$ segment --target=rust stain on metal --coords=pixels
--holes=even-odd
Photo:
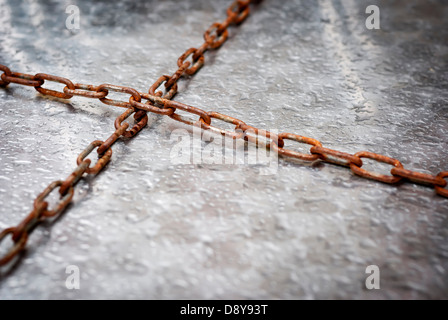
[[[99,158],[96,164],[92,167],[87,168],[85,172],[88,174],[92,174],[94,175],[98,173],[104,168],[111,158],[112,156],[112,150],[113,149],[109,148],[101,155],[99,155]],[[104,142],[99,140],[96,140],[91,143],[86,149],[81,152],[77,159],[77,162],[78,166],[82,163],[87,156],[96,148],[101,146]]]
[[[399,167],[395,167],[391,169],[391,173],[392,175],[408,179],[415,183],[432,185],[433,186],[438,186],[442,188],[444,188],[447,184],[447,182],[441,177],[409,170]]]
[[[290,157],[306,161],[316,161],[320,157],[315,154],[308,154],[300,153],[296,151],[286,149],[279,145],[274,142],[272,144],[272,148],[281,155]],[[278,135],[280,140],[292,140],[298,142],[320,147],[322,146],[321,142],[315,139],[302,136],[290,133],[282,133]]]
[[[35,75],[31,75],[17,72],[10,72],[9,76],[7,73],[3,73],[1,77],[3,83],[6,84],[13,83],[28,86],[36,87],[40,87],[44,82],[43,80],[39,80],[35,79]]]
[[[81,96],[89,98],[97,99],[101,99],[106,97],[109,93],[107,89],[103,89],[99,92],[98,86],[95,86],[87,84],[82,84],[76,83],[75,85],[74,83],[75,89],[70,89],[67,87],[63,88],[64,93],[69,94],[73,96]]]
[[[440,187],[441,186],[435,186],[435,191],[436,189],[437,194],[448,198],[448,189]],[[448,176],[448,171],[443,172],[439,173],[437,177],[444,179],[446,179]]]
[[[386,183],[393,184],[400,182],[402,179],[402,177],[396,176],[388,176],[386,175],[368,171],[360,167],[353,163],[351,163],[350,166],[351,170],[356,174],[362,177],[371,179]],[[397,168],[404,168],[400,161],[386,156],[366,151],[362,151],[355,154],[356,157],[363,158],[369,158],[376,161],[392,165]]]
[[[57,76],[41,73],[39,73],[34,76],[34,79],[42,81],[42,85],[35,86],[35,89],[39,92],[44,95],[48,95],[63,99],[69,99],[73,97],[73,95],[44,88],[41,87],[45,81],[50,81],[65,84],[68,89],[74,90],[75,88],[74,84],[69,80],[69,79]]]
[[[336,164],[343,166],[348,166],[352,163],[359,167],[363,165],[362,161],[359,157],[343,152],[319,146],[314,146],[310,148],[310,153],[318,155],[321,160],[331,163]]]
[[[213,132],[218,133],[224,136],[232,137],[234,139],[238,139],[243,138],[244,134],[245,133],[241,130],[237,130],[238,127],[246,125],[244,122],[238,119],[225,115],[215,112],[208,112],[208,116],[211,118],[220,120],[235,125],[235,127],[234,132],[233,132],[216,127],[206,123],[201,119],[201,127],[206,130],[209,130]]]

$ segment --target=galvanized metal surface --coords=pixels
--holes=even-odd
[[[433,190],[413,184],[390,186],[356,177],[344,168],[325,164],[310,166],[280,160],[275,174],[267,174],[264,165],[175,165],[170,157],[176,141],[169,138],[174,129],[185,128],[170,119],[150,115],[150,125],[131,141],[115,145],[111,163],[97,178],[81,181],[69,210],[53,224],[45,224],[32,234],[27,252],[15,266],[0,272],[0,299],[144,298],[155,299],[191,298],[206,299],[237,298],[448,298],[447,199],[436,196]],[[314,137],[332,148],[353,153],[364,149],[399,159],[408,168],[434,174],[447,169],[448,95],[447,7],[444,1],[266,1],[257,7],[245,24],[231,32],[231,38],[219,51],[207,53],[202,71],[181,85],[176,100],[234,116],[252,125]],[[211,22],[223,18],[229,1],[162,1],[76,2],[81,11],[81,29],[75,33],[65,29],[67,3],[1,0],[0,61],[19,71],[31,73],[45,72],[88,83],[115,83],[145,90],[161,75],[175,71],[177,57],[188,48],[202,43],[202,34]],[[75,158],[93,140],[107,138],[114,129],[113,121],[123,110],[76,98],[67,103],[42,97],[27,88],[11,86],[0,91],[0,228],[17,224],[31,209],[33,199],[53,180],[66,177],[76,166]],[[366,266],[378,265],[381,271],[381,290],[365,290]],[[381,30],[367,30],[365,8],[373,3],[381,8]],[[81,273],[81,290],[68,290],[65,285],[68,265],[77,265]]]

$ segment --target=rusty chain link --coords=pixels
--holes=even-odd
[[[34,87],[39,93],[63,99],[70,99],[74,96],[96,99],[105,104],[125,108],[127,110],[115,119],[115,132],[105,141],[95,140],[80,153],[76,161],[78,166],[65,181],[54,181],[35,199],[32,212],[16,227],[5,229],[0,234],[0,244],[9,235],[14,243],[7,253],[0,258],[0,266],[5,265],[24,249],[30,233],[38,223],[61,214],[71,202],[74,195],[74,187],[84,175],[96,175],[105,167],[112,157],[112,145],[122,137],[132,138],[145,127],[148,121],[147,112],[168,116],[175,120],[236,139],[243,139],[261,147],[270,149],[284,157],[310,162],[321,161],[349,167],[353,173],[362,177],[392,184],[405,180],[434,187],[437,194],[448,198],[447,180],[448,171],[442,172],[435,176],[405,169],[399,160],[366,151],[351,154],[323,147],[321,142],[315,139],[289,133],[277,134],[248,125],[241,120],[215,112],[210,112],[172,100],[178,89],[177,81],[185,75],[194,75],[204,64],[204,54],[207,50],[219,48],[228,38],[228,27],[233,24],[238,25],[246,19],[249,13],[249,4],[256,1],[236,0],[227,10],[227,19],[221,23],[213,23],[204,34],[204,42],[198,49],[190,48],[181,55],[177,61],[178,69],[171,76],[163,75],[149,88],[148,93],[142,93],[132,88],[108,84],[95,85],[74,83],[68,79],[52,75],[40,73],[33,75],[13,72],[6,66],[0,65],[1,76],[0,86],[6,86],[12,83]],[[367,158],[393,166],[390,176],[369,171],[363,168],[362,158]],[[299,152],[285,147],[285,139],[311,146],[308,153]],[[60,200],[52,210],[48,209],[49,204],[44,200],[59,187]],[[61,92],[43,88],[46,81],[55,82],[66,85]],[[234,132],[211,125],[214,119],[235,125]],[[126,94],[130,96],[127,102],[107,98],[110,91]],[[97,148],[98,159],[95,165],[91,167],[91,160],[85,158]],[[175,112],[179,110],[197,116],[198,120],[188,119]],[[130,130],[130,124],[124,121],[133,114],[135,123]],[[164,84],[165,93],[158,89]],[[142,99],[148,101],[143,104]]]

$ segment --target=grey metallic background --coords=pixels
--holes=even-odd
[[[280,160],[277,175],[259,175],[264,165],[172,165],[170,132],[185,127],[170,119],[150,115],[150,125],[134,139],[115,144],[112,162],[97,178],[80,181],[72,206],[53,224],[44,223],[31,235],[27,251],[16,265],[0,270],[0,299],[134,299],[300,299],[448,298],[448,200],[435,195],[433,189],[411,184],[391,186],[359,178],[345,168],[327,164],[307,165]],[[196,76],[181,83],[176,101],[235,116],[254,126],[313,137],[329,147],[348,152],[367,150],[397,158],[408,168],[435,174],[448,168],[448,10],[447,1],[357,1],[353,0],[285,1],[264,0],[241,27],[230,29],[231,38],[219,51],[206,53],[206,64]],[[190,47],[201,45],[203,32],[214,21],[223,20],[229,1],[34,1],[0,0],[0,62],[19,72],[57,74],[81,83],[129,85],[144,92],[160,75],[175,72],[177,57]],[[73,98],[69,102],[42,97],[32,89],[11,84],[0,92],[0,228],[16,225],[30,210],[34,199],[51,181],[66,178],[76,166],[75,157],[93,140],[107,138],[113,131],[113,121],[122,111],[89,99]],[[77,4],[81,11],[81,30],[73,33],[65,28],[67,4]],[[381,290],[367,291],[364,286],[366,266],[379,265],[381,272]],[[77,265],[81,272],[81,290],[70,291],[65,288],[66,266]],[[381,30],[367,30],[365,8],[372,3],[381,8]],[[386,171],[389,166],[381,165],[376,169]]]

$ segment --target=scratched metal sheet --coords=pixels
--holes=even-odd
[[[77,186],[73,203],[57,222],[41,224],[30,237],[27,249],[18,262],[0,270],[0,299],[340,299],[369,299],[448,298],[448,200],[436,195],[432,188],[407,183],[391,186],[359,178],[345,168],[324,163],[311,165],[279,159],[278,168],[271,163],[177,164],[172,158],[179,139],[172,134],[188,128],[170,119],[151,115],[149,125],[136,138],[114,144],[112,162],[95,178],[84,178]],[[230,38],[220,50],[206,53],[206,64],[196,76],[181,81],[177,101],[231,115],[257,127],[303,135],[320,140],[325,146],[352,153],[367,150],[399,159],[407,168],[435,174],[448,168],[448,7],[446,1],[267,0],[255,7],[249,19],[240,27],[230,29]],[[144,91],[161,75],[175,72],[177,59],[186,49],[202,44],[202,35],[212,22],[224,19],[229,1],[100,1],[0,0],[0,62],[19,72],[56,74],[80,83],[125,85]],[[7,89],[0,89],[0,228],[16,225],[30,212],[34,198],[52,181],[66,178],[76,166],[76,156],[93,140],[106,138],[114,131],[113,121],[122,111],[89,99],[77,98],[66,101],[42,97],[34,89],[11,84]],[[370,30],[365,27],[367,5],[374,4],[381,8],[380,30]],[[71,3],[80,8],[80,30],[66,29],[66,8]],[[380,290],[367,290],[365,284],[369,264],[380,268]],[[80,290],[68,290],[66,267],[75,264],[80,270]],[[201,156],[208,146],[205,141],[192,149]],[[389,166],[380,164],[376,170],[386,171]],[[305,148],[288,141],[290,148]]]

